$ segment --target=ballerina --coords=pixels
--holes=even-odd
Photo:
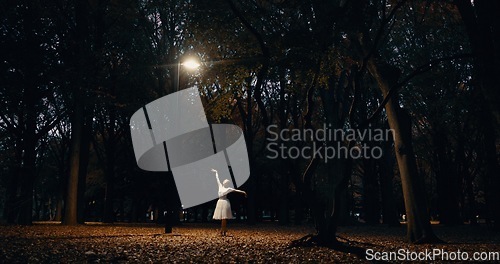
[[[221,184],[218,174],[217,170],[213,169],[211,171],[215,173],[218,185],[218,196],[219,198],[214,212],[213,219],[217,220],[221,220],[221,229],[220,231],[222,236],[225,236],[227,231],[227,219],[232,219],[234,218],[232,214],[231,207],[230,203],[227,197],[227,194],[234,191],[243,194],[247,198],[247,192],[243,191],[229,187],[228,186],[230,182],[227,178]]]

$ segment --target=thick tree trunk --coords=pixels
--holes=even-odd
[[[437,239],[431,227],[425,196],[424,185],[424,178],[418,174],[415,158],[412,145],[411,130],[411,117],[402,109],[394,98],[391,98],[385,106],[389,127],[393,130],[394,134],[395,153],[400,173],[407,217],[407,237],[410,242],[421,242],[436,241]],[[397,74],[387,65],[380,64],[380,62],[376,62],[374,58],[368,59],[368,69],[370,73],[375,79],[384,96],[387,96],[390,89],[397,82]]]
[[[90,116],[88,116],[83,128],[83,132],[81,145],[80,160],[80,164],[78,180],[78,195],[77,218],[77,222],[80,224],[84,224],[85,220],[85,211],[86,205],[85,203],[86,179],[88,167],[90,150],[91,126],[90,120],[91,120]]]
[[[346,197],[348,179],[351,174],[350,159],[345,159],[338,156],[333,159],[328,160],[326,164],[327,178],[323,190],[314,192],[313,200],[311,200],[311,208],[313,211],[317,232],[317,239],[320,245],[334,245],[338,243],[336,235],[336,232],[343,213],[342,206]],[[329,87],[320,91],[323,108],[325,115],[324,122],[333,129],[339,128],[343,126],[343,101],[334,95],[343,93],[343,87],[343,83],[339,84],[332,77],[329,81]],[[315,82],[308,92],[308,105],[306,117],[306,128],[312,128],[311,122],[312,112],[315,107],[313,97]],[[319,161],[313,159],[304,176],[304,182],[305,188],[309,188],[311,177]],[[325,143],[331,147],[335,147],[338,142],[328,141]],[[353,144],[349,143],[348,150]],[[318,145],[326,142],[317,142]]]
[[[80,97],[75,95],[75,111],[72,120],[71,142],[70,155],[70,165],[69,176],[67,184],[67,189],[66,198],[64,206],[64,215],[63,224],[68,225],[74,225],[78,224],[77,213],[78,215],[78,187],[80,168],[80,159],[83,130],[84,116],[84,107]]]
[[[23,225],[32,225],[33,203],[33,196],[36,166],[36,151],[35,149],[37,144],[36,125],[36,120],[35,103],[32,94],[36,89],[36,84],[29,82],[28,86],[25,91],[24,100],[26,103],[25,107],[26,114],[25,125],[26,129],[24,130],[22,143],[23,151],[20,175],[20,193],[18,207],[19,205],[19,212],[16,223]]]
[[[315,192],[316,196],[311,206],[313,211],[317,233],[317,242],[321,245],[327,245],[331,246],[338,243],[336,232],[339,225],[339,221],[341,220],[343,211],[341,210],[343,201],[346,197],[348,177],[345,177],[346,172],[345,170],[350,168],[346,164],[346,160],[341,160],[339,159],[326,164],[329,176],[328,182],[326,183],[332,190],[326,194],[320,194],[319,192]]]
[[[19,213],[17,223],[21,225],[32,225],[33,203],[33,198],[35,175],[36,152],[35,149],[36,143],[35,134],[36,124],[34,116],[33,119],[28,121],[28,128],[25,132],[24,139],[24,153],[21,177],[19,204]]]
[[[36,120],[35,103],[33,100],[31,93],[35,88],[33,83],[30,90],[28,87],[25,92],[26,112],[26,119],[25,124],[26,128],[23,134],[23,141],[22,145],[24,150],[22,158],[22,162],[20,174],[20,194],[18,202],[19,211],[16,222],[22,225],[32,225],[33,203],[33,198],[36,164],[36,151],[35,149],[37,144],[36,131]]]
[[[37,144],[36,133],[36,118],[34,110],[34,103],[26,106],[27,109],[26,128],[23,135],[23,147],[24,151],[22,161],[20,177],[20,193],[18,207],[19,205],[19,213],[16,223],[23,225],[32,225],[33,203],[33,196],[36,166],[36,151],[35,149]]]
[[[19,184],[21,168],[22,150],[22,142],[20,136],[16,140],[14,159],[11,166],[9,170],[9,177],[7,183],[6,193],[6,197],[4,211],[4,216],[8,224],[15,224],[19,209],[18,204],[17,193]]]
[[[89,11],[88,2],[81,0],[77,0],[75,4],[76,40],[75,46],[76,52],[75,51],[78,79],[75,83],[75,88],[73,92],[73,98],[74,112],[71,119],[71,130],[69,166],[69,172],[64,207],[63,224],[68,225],[74,225],[78,224],[78,185],[79,181],[82,144],[83,131],[85,119],[85,76],[87,62],[89,53],[87,45],[89,33]]]

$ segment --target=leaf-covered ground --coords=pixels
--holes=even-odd
[[[46,223],[38,223],[28,227],[14,226],[0,226],[0,263],[201,263],[351,263],[355,262],[368,263],[370,262],[353,254],[322,247],[299,247],[289,248],[290,242],[314,231],[311,226],[281,226],[271,223],[265,223],[254,226],[230,223],[229,237],[220,237],[216,223],[204,224],[183,224],[173,229],[173,234],[163,234],[163,227],[152,224],[131,225],[119,224],[108,225],[98,224],[89,224],[81,226],[70,227]],[[427,250],[443,249],[448,252],[468,252],[470,258],[474,252],[500,252],[500,237],[483,226],[478,227],[468,226],[449,227],[435,226],[434,228],[439,237],[450,243],[431,245],[412,245],[405,242],[405,226],[393,228],[382,226],[351,226],[340,228],[338,235],[350,245],[379,252],[386,251],[408,250],[408,252],[423,252]]]

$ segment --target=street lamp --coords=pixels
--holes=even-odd
[[[185,60],[182,64],[184,67],[190,70],[194,70],[198,68],[200,65],[200,64],[197,60],[193,58],[188,58],[190,59]]]
[[[180,87],[180,72],[181,66],[184,66],[187,70],[192,71],[196,70],[200,65],[200,64],[196,59],[191,57],[184,60],[183,62],[179,60],[179,61],[177,65],[176,91],[179,91]]]
[[[175,87],[177,93],[180,89],[180,72],[181,66],[183,66],[189,71],[193,71],[197,69],[200,65],[200,63],[194,58],[188,58],[183,61],[179,60],[177,66],[176,80]],[[175,215],[175,211],[174,210],[170,210],[170,208],[167,208],[167,211],[164,211],[165,223],[165,233],[167,234],[172,233],[172,219]],[[177,100],[178,100],[178,97],[176,96]],[[178,101],[177,103],[178,106]]]

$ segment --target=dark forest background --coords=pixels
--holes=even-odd
[[[162,211],[180,206],[171,174],[141,171],[137,166],[129,133],[129,118],[138,109],[151,101],[175,91],[176,75],[180,76],[180,89],[196,85],[201,93],[209,123],[235,123],[243,129],[250,157],[251,178],[243,187],[249,198],[230,197],[238,218],[251,224],[265,220],[275,220],[282,224],[316,223],[318,241],[327,243],[334,240],[337,226],[357,223],[398,225],[406,219],[409,242],[436,241],[429,219],[447,225],[486,223],[499,228],[500,180],[499,161],[500,88],[500,34],[496,17],[500,12],[500,1],[474,0],[439,1],[389,0],[228,0],[196,1],[124,0],[20,0],[5,0],[0,3],[0,214],[3,223],[28,225],[37,220],[56,220],[68,225],[86,221],[131,222],[162,221]],[[342,142],[349,149],[360,143],[374,144],[384,150],[381,159],[336,159],[326,163],[318,159],[266,159],[266,126],[275,125],[280,129],[319,129],[326,123],[335,128],[378,128],[395,130],[394,141],[374,142]],[[189,210],[188,221],[206,221],[215,205],[213,201]],[[202,65],[196,72],[177,71],[178,63],[188,56],[197,57]]]

